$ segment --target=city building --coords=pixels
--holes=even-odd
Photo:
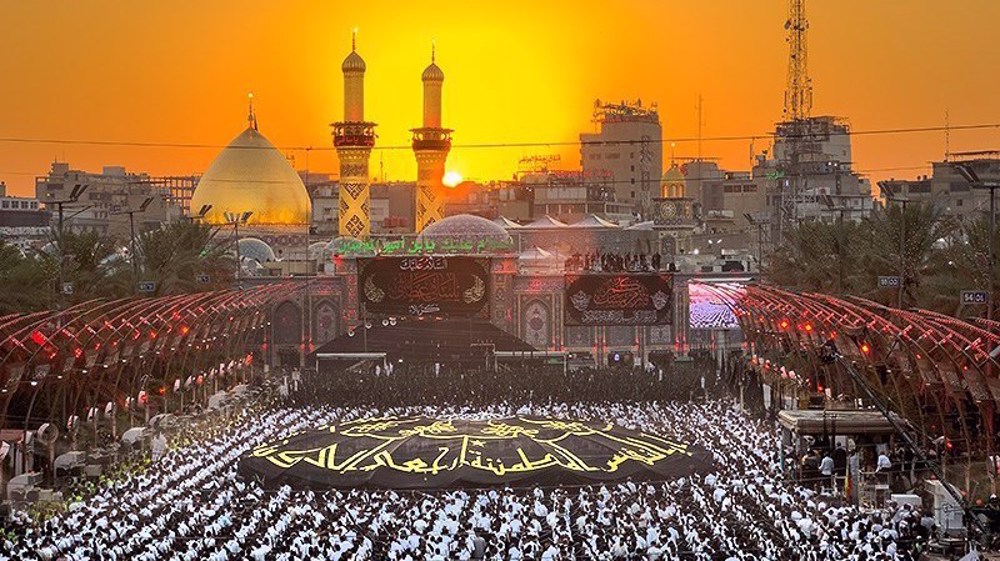
[[[416,208],[418,182],[410,181],[393,181],[389,182],[379,182],[371,184],[371,230],[373,234],[409,234],[415,232]]]
[[[500,216],[499,206],[500,182],[481,183],[470,180],[466,180],[453,187],[443,189],[444,209],[445,217],[460,214],[471,214],[492,219]]]
[[[370,226],[372,234],[414,234],[415,214],[416,182],[412,181],[390,181],[370,183]],[[312,203],[312,219],[310,231],[313,237],[330,239],[339,235],[339,181],[328,176],[324,180],[313,176],[314,182],[307,185]]]
[[[189,203],[184,199],[198,181],[198,177],[158,177],[143,173],[128,172],[123,166],[105,166],[100,174],[72,169],[67,162],[53,162],[48,174],[35,179],[36,198],[50,212],[54,227],[59,219],[58,202],[62,201],[64,229],[75,232],[92,231],[127,239],[130,234],[128,211],[137,211],[148,198],[152,199],[143,212],[134,213],[136,231],[139,232],[181,219],[184,215],[184,205]],[[70,194],[78,185],[87,187],[77,201],[70,201]]]
[[[751,172],[735,171],[726,171],[723,175],[721,194],[722,203],[719,212],[719,217],[730,221],[731,226],[727,227],[719,226],[714,229],[718,231],[746,231],[750,224],[749,218],[766,210],[766,200],[767,186],[766,179],[754,179]]]
[[[686,196],[692,199],[701,213],[706,214],[725,210],[723,184],[726,172],[720,168],[713,159],[705,158],[700,158],[687,161],[678,166],[678,171],[684,176]]]
[[[332,174],[300,171],[299,174],[304,184],[311,202],[310,235],[331,238],[337,234],[338,208],[338,184]]]
[[[529,222],[535,219],[533,214],[534,194],[531,187],[516,179],[514,180],[501,182],[497,188],[498,208],[498,214],[516,222]]]
[[[46,239],[50,232],[50,214],[36,198],[8,196],[6,182],[0,182],[0,237],[4,242],[26,250],[32,243]]]
[[[830,116],[810,117],[779,123],[776,128],[772,159],[759,159],[753,170],[753,178],[774,179],[767,197],[767,204],[776,228],[781,229],[806,221],[816,220],[827,221],[840,220],[859,221],[870,213],[875,206],[869,181],[853,170],[850,128],[845,119]]]
[[[603,104],[597,99],[594,110],[594,120],[599,132],[581,134],[581,165],[585,176],[595,177],[602,173],[609,173],[615,188],[614,202],[632,204],[639,215],[648,216],[652,211],[652,199],[659,194],[659,184],[663,169],[662,144],[662,128],[656,105],[643,107],[641,100],[616,104]]]
[[[532,202],[531,219],[535,219],[550,216],[565,222],[575,222],[589,215],[597,215],[614,223],[629,224],[635,220],[635,205],[630,202],[618,202],[615,190],[614,178],[611,172],[605,169],[584,171],[574,171],[552,170],[521,175],[520,181],[533,196]]]
[[[960,220],[972,220],[989,215],[989,189],[973,189],[969,183],[958,171],[955,164],[968,166],[984,181],[1000,181],[1000,151],[977,151],[973,152],[950,153],[947,160],[932,163],[932,175],[909,180],[890,179],[879,183],[881,194],[887,199],[898,199],[937,205],[944,216]]]

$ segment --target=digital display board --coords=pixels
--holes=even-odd
[[[739,329],[740,325],[730,304],[735,298],[739,298],[745,289],[744,283],[736,282],[692,282],[688,284],[689,300],[689,325],[691,329],[714,330],[730,330]]]

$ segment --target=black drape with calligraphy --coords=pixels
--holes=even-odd
[[[617,427],[612,424],[534,417],[481,420],[438,419],[422,417],[363,419],[298,433],[278,442],[257,447],[240,459],[238,473],[242,478],[256,480],[269,489],[285,485],[300,489],[316,489],[361,487],[407,489],[500,486],[571,485],[624,480],[659,481],[712,471],[712,455],[700,447],[674,442],[667,438]]]
[[[644,273],[631,273],[613,274],[590,273],[577,275],[566,275],[565,284],[564,324],[574,326],[601,325],[667,325],[672,323],[673,307],[673,276],[668,274]]]
[[[368,313],[392,315],[469,316],[488,317],[489,287],[489,260],[480,258],[445,256],[415,256],[411,257],[383,257],[359,260],[359,293]]]

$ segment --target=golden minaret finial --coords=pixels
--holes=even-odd
[[[255,130],[258,130],[258,124],[253,105],[253,99],[254,95],[253,92],[248,92],[248,122],[249,126]]]
[[[356,26],[352,31],[352,51],[356,51],[356,40],[358,32],[358,28]]]

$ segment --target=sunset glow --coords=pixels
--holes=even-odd
[[[641,98],[659,104],[665,138],[675,142],[677,158],[697,155],[697,95],[704,98],[704,137],[767,133],[781,117],[787,53],[783,26],[787,8],[785,0],[746,2],[627,2],[611,7],[595,0],[461,4],[444,0],[416,3],[377,1],[356,4],[305,0],[289,3],[224,0],[216,2],[125,3],[100,0],[80,3],[41,0],[5,3],[2,16],[11,24],[0,38],[0,73],[6,85],[0,89],[0,137],[197,144],[209,147],[188,148],[0,142],[0,174],[14,193],[31,194],[34,180],[56,159],[90,171],[115,164],[156,174],[202,174],[220,148],[243,129],[247,92],[252,90],[261,131],[302,169],[334,173],[338,169],[328,124],[340,118],[342,99],[340,63],[351,47],[352,29],[359,26],[358,45],[367,62],[367,115],[378,124],[378,144],[372,161],[383,161],[388,179],[411,180],[415,175],[409,130],[421,124],[420,72],[428,63],[428,44],[436,42],[437,62],[447,72],[443,122],[456,131],[448,165],[477,171],[470,179],[508,178],[524,155],[560,154],[563,167],[574,168],[579,160],[578,134],[590,131],[593,101]],[[1000,77],[982,64],[1000,58],[1000,43],[979,40],[1000,17],[1000,4],[987,0],[882,2],[850,1],[811,4],[810,64],[815,92],[814,114],[848,115],[855,130],[943,125],[946,109],[953,124],[1000,121],[1000,109],[995,102]],[[861,170],[912,169],[871,172],[873,179],[927,173],[927,161],[942,158],[944,133],[860,136],[854,143],[855,166]],[[766,142],[704,141],[700,150],[730,168],[748,168],[751,154],[768,148]],[[952,150],[1000,147],[997,130],[952,132]],[[462,148],[471,144],[512,144],[543,143],[539,146]],[[906,25],[886,25],[905,18]],[[964,30],[944,36],[944,29]]]
[[[457,172],[453,171],[449,171],[445,173],[443,179],[443,183],[445,186],[453,188],[460,184],[463,180],[462,175]]]

